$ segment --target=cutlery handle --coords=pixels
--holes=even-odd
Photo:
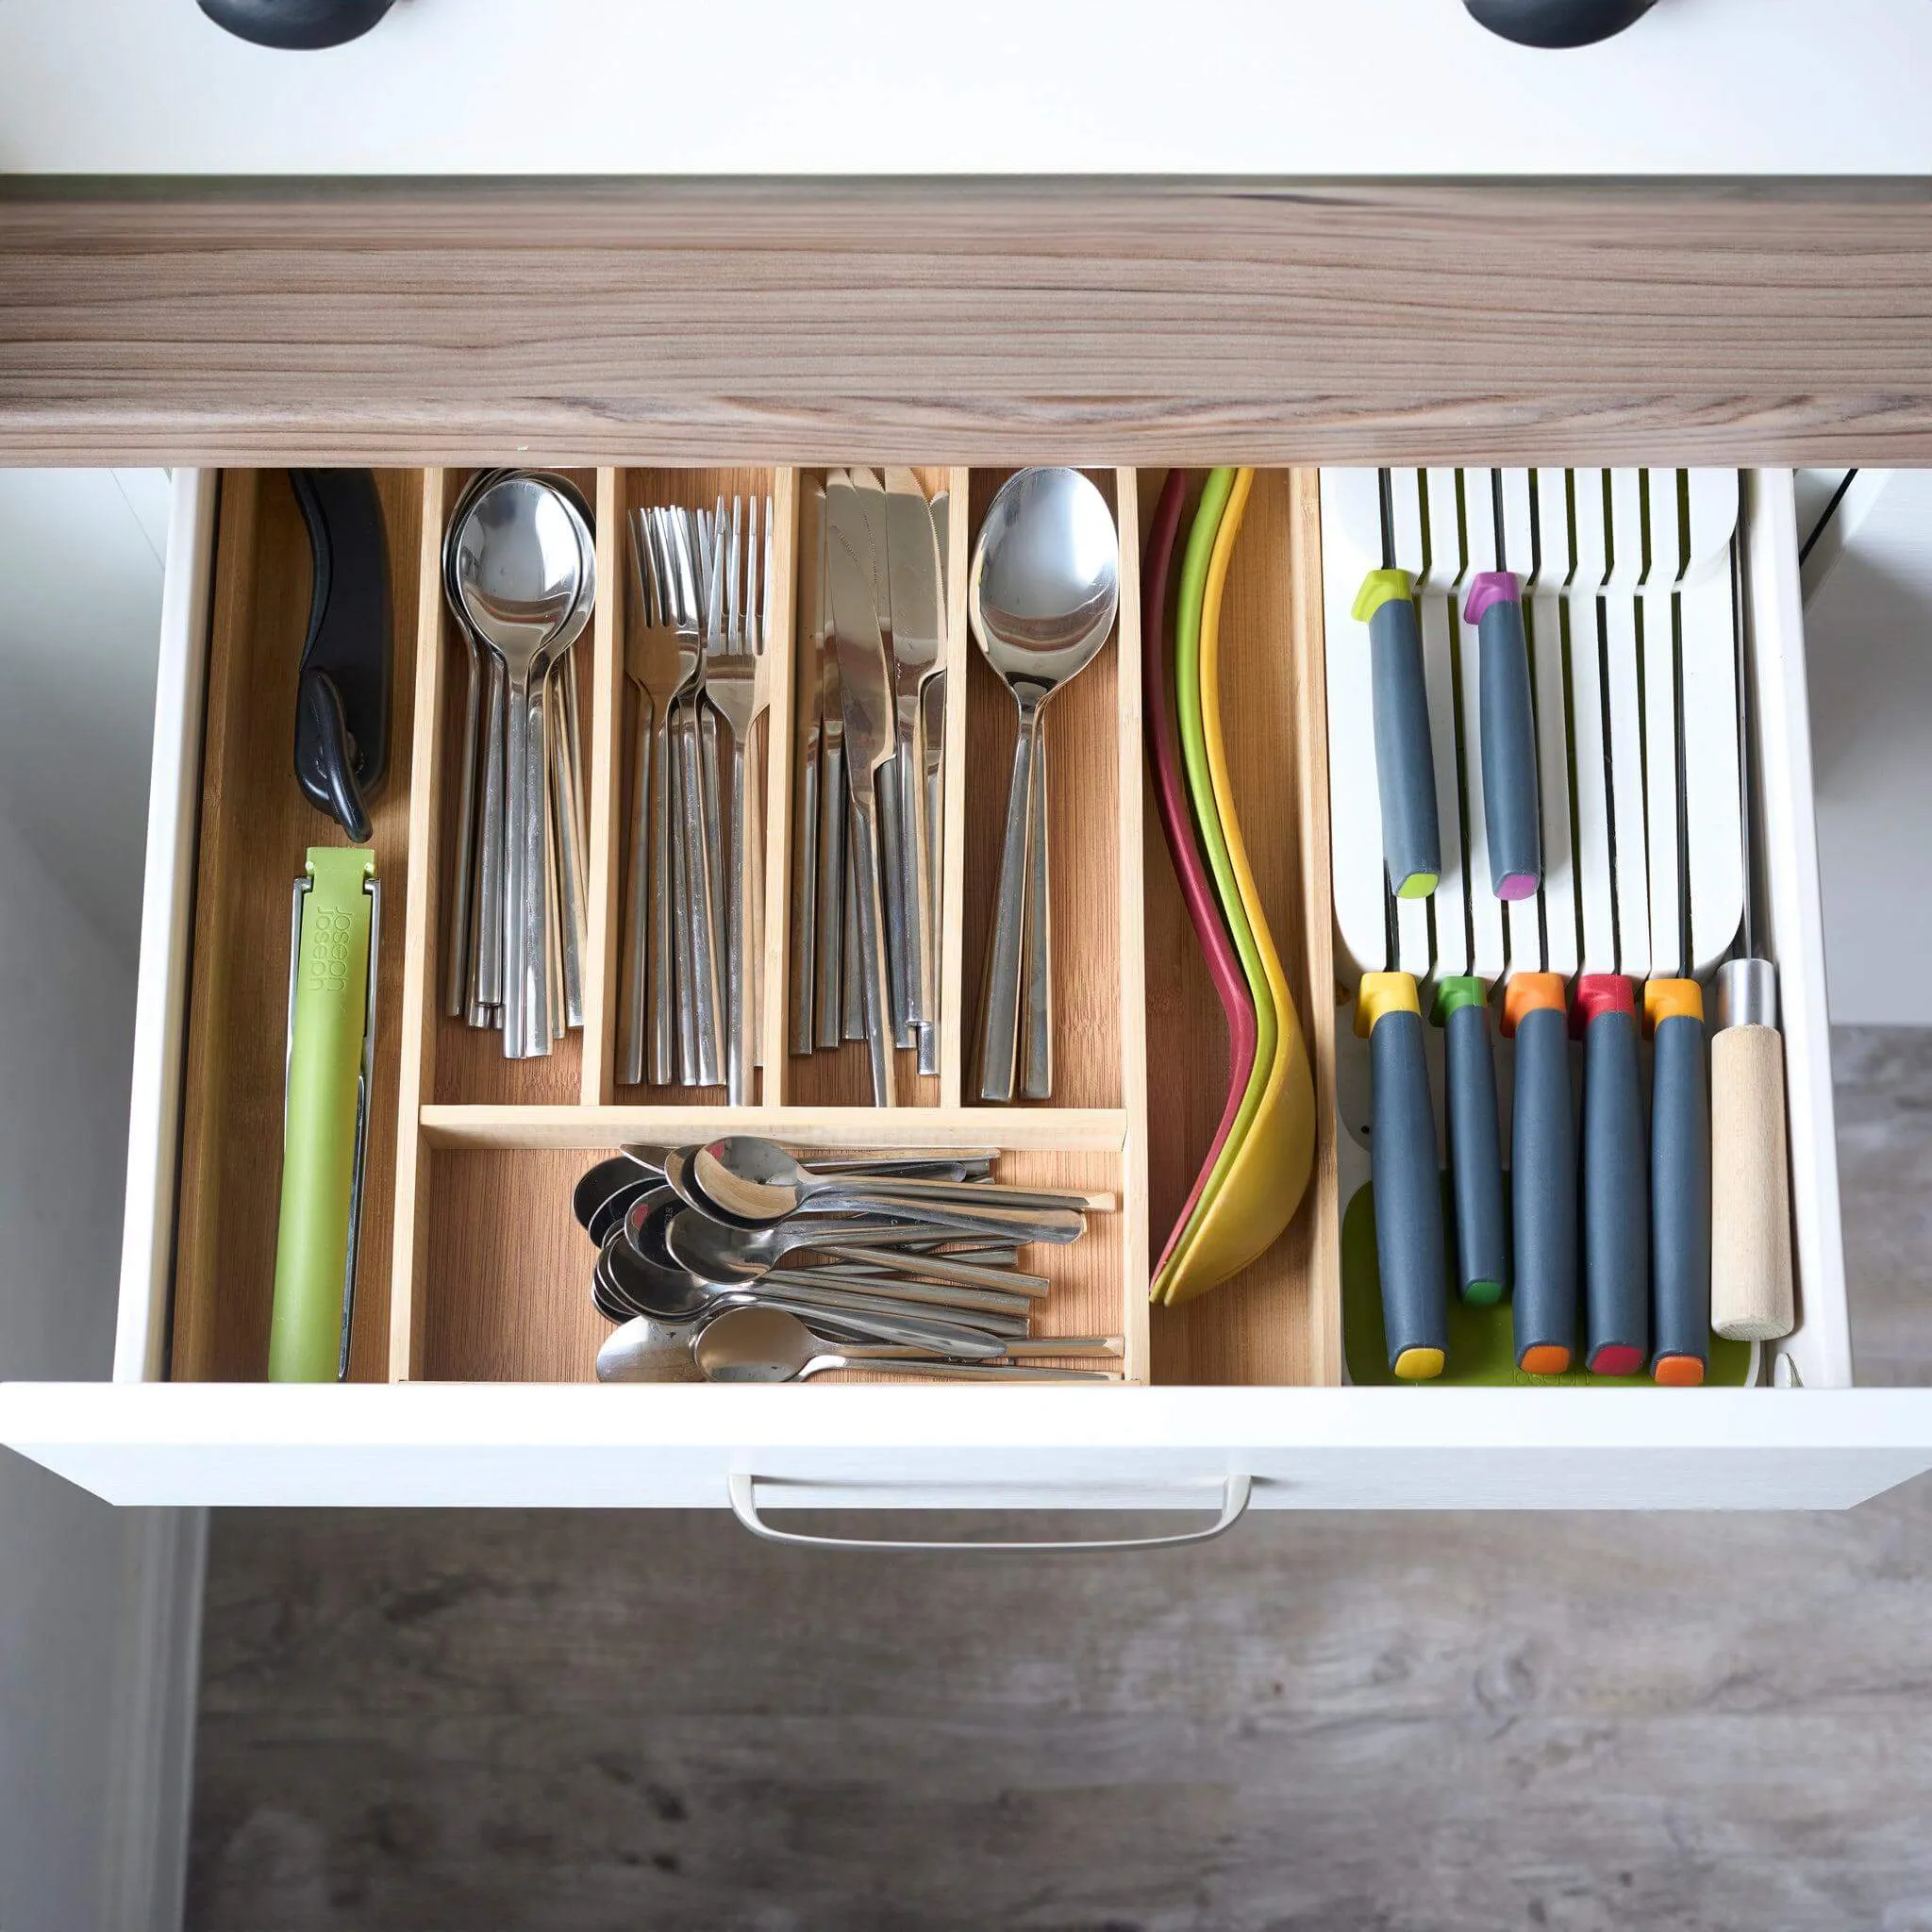
[[[915,1028],[928,1024],[931,1018],[931,990],[935,978],[928,886],[928,836],[921,696],[916,685],[899,699],[900,727],[895,767],[899,784],[901,830],[901,882],[907,949],[907,991],[908,1017]]]
[[[1009,1267],[988,1266],[939,1255],[918,1256],[894,1256],[891,1257],[900,1273],[938,1282],[980,1287],[1028,1299],[1043,1296],[1051,1286],[1046,1277],[1020,1273]],[[876,1248],[856,1244],[827,1243],[814,1246],[814,1252],[829,1257],[867,1266],[884,1258]]]
[[[805,1291],[855,1296],[859,1306],[874,1306],[886,1313],[898,1307],[912,1311],[922,1308],[958,1311],[961,1316],[999,1317],[998,1324],[969,1324],[1017,1336],[1025,1335],[1031,1304],[1024,1296],[883,1275],[850,1276],[829,1267],[794,1270],[772,1269],[761,1279],[766,1285],[788,1291]]]
[[[1585,1047],[1580,1192],[1587,1342],[1586,1365],[1593,1374],[1635,1375],[1646,1366],[1649,1354],[1649,1226],[1646,1142],[1639,1074],[1638,1031],[1631,981],[1620,974],[1584,974],[1578,979],[1572,1028],[1581,1030]]]
[[[1474,579],[1465,607],[1465,622],[1476,625],[1479,641],[1480,754],[1491,888],[1496,897],[1507,902],[1528,898],[1541,887],[1542,875],[1537,751],[1527,654],[1518,578],[1507,571],[1479,573]]]
[[[1407,973],[1386,972],[1363,975],[1355,1025],[1370,1041],[1373,1084],[1372,1170],[1379,1277],[1389,1363],[1397,1378],[1412,1381],[1433,1379],[1443,1372],[1447,1344],[1446,1273],[1441,1184],[1422,1021],[1415,981]]]
[[[659,952],[659,998],[675,994],[677,1041],[677,1082],[684,1087],[696,1086],[699,1076],[695,983],[692,971],[692,907],[691,885],[692,823],[686,776],[691,761],[686,734],[688,701],[674,700],[670,708],[674,719],[664,746],[672,796],[665,800],[671,894],[668,911],[670,929],[669,974],[663,972],[667,955]],[[668,823],[674,799],[677,824],[673,829]]]
[[[1714,983],[1713,1033],[1710,1043],[1713,1257],[1711,1293],[1713,1325],[1720,1335],[1735,1340],[1777,1341],[1790,1334],[1795,1320],[1786,1111],[1786,1080],[1774,968],[1762,959],[1742,959],[1721,965]]]
[[[1026,891],[1024,915],[1021,1066],[1020,1090],[1024,1099],[1049,1100],[1053,1087],[1052,938],[1049,856],[1049,791],[1043,703],[1035,713],[1029,785]]]
[[[545,882],[547,786],[544,700],[541,677],[533,676],[510,680],[506,790],[514,818],[507,829],[505,1001],[507,1058],[545,1058],[551,1050]]]
[[[1356,621],[1368,623],[1370,633],[1373,722],[1385,860],[1389,888],[1398,898],[1424,898],[1436,890],[1441,869],[1441,846],[1433,758],[1419,625],[1410,574],[1402,570],[1381,569],[1370,572],[1352,608]]]
[[[751,1103],[752,1069],[755,1056],[751,943],[753,912],[748,848],[750,776],[749,727],[734,736],[731,758],[729,890],[727,935],[727,1009],[729,1024],[727,1058],[727,1103],[736,1107]]]
[[[473,875],[475,865],[478,735],[482,709],[480,647],[466,626],[460,626],[468,653],[464,720],[458,784],[456,864],[449,904],[450,912],[445,967],[445,1012],[450,1018],[464,1019],[469,1011]]]
[[[853,858],[857,870],[854,893],[858,907],[866,1038],[871,1065],[874,1106],[896,1106],[894,1047],[891,1035],[885,937],[874,793],[874,773],[855,774],[853,785]]]
[[[992,1362],[980,1363],[907,1360],[894,1364],[895,1372],[925,1378],[981,1380],[1004,1380],[1043,1383],[1103,1383],[1116,1379],[1103,1372],[1035,1368]],[[799,1377],[849,1366],[866,1367],[864,1360],[850,1361],[842,1357],[819,1357],[807,1364]]]
[[[1013,1099],[1017,1068],[1020,983],[1031,803],[1031,774],[1036,703],[1023,699],[1020,705],[988,971],[988,990],[982,1037],[980,1092],[984,1100],[1004,1103]]]
[[[929,676],[921,693],[921,762],[924,776],[925,804],[928,960],[928,1021],[921,1032],[918,1069],[922,1074],[936,1075],[940,1073],[940,972],[943,927],[942,889],[943,841],[943,756],[944,673]]]
[[[701,974],[701,988],[708,987],[708,1022],[714,1084],[724,1083],[726,1054],[727,996],[724,979],[724,925],[730,902],[727,895],[718,713],[708,701],[697,706],[702,811],[702,832],[707,891],[701,903],[700,957],[693,968]],[[701,993],[700,1009],[701,1045],[708,1010]]]
[[[916,1219],[924,1231],[943,1230],[1021,1244],[1041,1241],[1061,1244],[1076,1240],[1085,1230],[1085,1215],[1072,1209],[981,1207],[882,1193],[857,1187],[841,1188],[813,1195],[807,1210],[815,1213],[874,1213]]]
[[[902,796],[898,760],[893,757],[874,774],[874,806],[879,847],[881,901],[885,917],[890,1035],[895,1046],[904,1047],[914,1043],[908,1008],[908,930],[904,894],[904,840],[901,824]]]
[[[1654,1315],[1653,1378],[1665,1386],[1699,1386],[1707,1373],[1710,1323],[1711,1258],[1710,1130],[1702,991],[1694,978],[1651,978],[1644,987],[1645,1024],[1653,1041],[1651,1158],[1652,1265]]]
[[[722,1085],[712,878],[701,722],[702,699],[694,696],[686,706],[680,721],[680,776],[684,810],[686,913],[689,967],[688,998],[694,1046],[695,1084],[706,1087]]]
[[[959,1354],[992,1357],[1004,1353],[1004,1339],[983,1332],[976,1332],[934,1320],[883,1313],[842,1303],[837,1297],[758,1292],[721,1297],[716,1307],[755,1304],[795,1315],[813,1329],[835,1328],[850,1334],[937,1352],[950,1349]]]
[[[790,1050],[793,1056],[809,1056],[815,1047],[815,984],[818,918],[820,731],[815,724],[799,749],[794,775],[793,831],[789,959]]]
[[[1440,982],[1433,1015],[1444,1033],[1447,1139],[1455,1208],[1457,1290],[1463,1302],[1485,1307],[1498,1304],[1509,1291],[1508,1242],[1504,1204],[1495,1068],[1484,982],[1476,976],[1452,976]]]
[[[584,1019],[582,974],[586,885],[573,758],[569,742],[573,727],[567,672],[559,670],[548,679],[549,693],[557,711],[551,754],[552,810],[556,836],[563,999],[567,1024],[581,1028]]]
[[[475,1003],[485,1008],[498,1008],[504,1003],[505,928],[506,909],[508,678],[502,661],[491,651],[487,656],[488,691],[487,722],[483,751],[483,788],[480,855],[471,938],[471,951]]]
[[[815,969],[816,1046],[836,1051],[843,1041],[843,998],[841,974],[846,900],[845,866],[848,819],[841,741],[828,733],[824,739],[819,804],[816,965]]]
[[[1517,1367],[1530,1375],[1568,1373],[1575,1357],[1577,1338],[1577,1173],[1564,979],[1554,973],[1518,973],[1507,983],[1502,1031],[1515,1041],[1511,1189],[1514,1239],[1513,1326]]]
[[[858,835],[856,812],[851,802],[851,774],[848,768],[845,819],[845,895],[841,931],[843,964],[841,994],[843,1041],[863,1041],[867,1035],[865,994],[865,954],[859,922],[858,863],[856,849]]]
[[[619,1036],[618,1085],[636,1086],[644,1082],[647,1022],[647,945],[654,920],[649,890],[651,879],[653,708],[648,693],[640,687],[634,750],[634,772],[622,942],[624,974]]]

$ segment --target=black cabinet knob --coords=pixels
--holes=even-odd
[[[1656,0],[1465,0],[1469,13],[1481,25],[1504,38],[1524,45],[1550,48],[1574,47],[1604,41],[1626,29],[1650,9]]]
[[[202,10],[211,21],[246,41],[259,45],[286,49],[319,49],[339,45],[361,36],[375,26],[390,9],[393,0],[198,0]]]

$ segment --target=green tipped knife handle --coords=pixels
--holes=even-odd
[[[343,1369],[352,1260],[358,1115],[367,1028],[373,908],[374,854],[362,848],[311,848],[308,854],[292,968],[281,1191],[269,1363],[270,1381],[334,1381]]]
[[[1434,1014],[1444,1034],[1448,1148],[1454,1196],[1457,1291],[1463,1301],[1487,1306],[1502,1300],[1509,1291],[1508,1234],[1505,1211],[1495,1063],[1484,984],[1478,976],[1453,976],[1439,987]]]
[[[1370,626],[1373,724],[1385,861],[1390,891],[1399,898],[1425,897],[1435,890],[1441,871],[1441,841],[1426,691],[1419,623],[1408,573],[1385,568],[1370,573],[1354,606],[1354,616]]]

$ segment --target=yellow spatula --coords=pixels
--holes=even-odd
[[[1232,874],[1241,913],[1230,924],[1245,923],[1274,1011],[1274,1052],[1265,1061],[1257,1054],[1257,1075],[1266,1064],[1266,1080],[1251,1113],[1245,1105],[1196,1209],[1194,1224],[1174,1253],[1169,1269],[1155,1284],[1155,1295],[1172,1306],[1191,1299],[1238,1273],[1276,1241],[1298,1207],[1311,1172],[1315,1124],[1311,1069],[1292,997],[1270,931],[1238,819],[1226,758],[1219,691],[1220,615],[1228,570],[1254,479],[1252,469],[1238,470],[1209,562],[1201,617],[1200,707],[1219,836],[1203,826],[1219,884],[1226,891],[1221,858]]]

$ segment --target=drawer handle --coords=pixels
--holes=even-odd
[[[849,1550],[957,1553],[1043,1553],[1141,1550],[1204,1542],[1223,1535],[1243,1516],[1252,1499],[1252,1478],[1246,1474],[1231,1474],[1220,1484],[1220,1498],[1216,1519],[1205,1528],[1178,1533],[1120,1539],[957,1542],[899,1539],[863,1539],[790,1531],[775,1527],[760,1514],[758,1502],[758,1485],[774,1486],[779,1479],[734,1473],[727,1477],[727,1494],[737,1519],[754,1534],[773,1542]]]

